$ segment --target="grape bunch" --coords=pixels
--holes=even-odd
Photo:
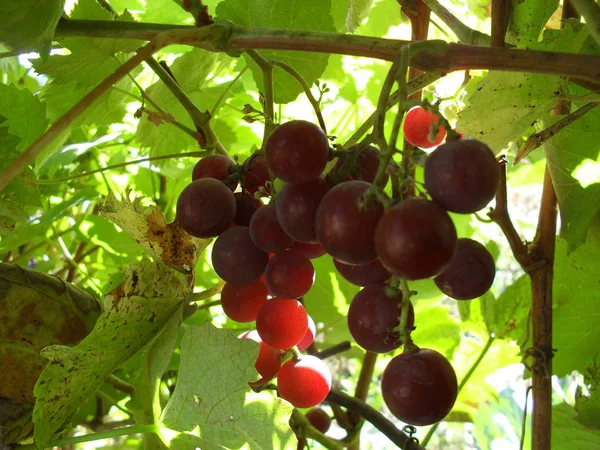
[[[310,348],[317,331],[301,300],[314,285],[315,271],[311,260],[328,253],[341,277],[362,288],[352,300],[347,315],[348,328],[356,343],[369,352],[386,353],[402,347],[401,333],[414,329],[415,311],[391,277],[413,280],[432,278],[442,292],[458,301],[481,297],[492,285],[495,273],[494,260],[484,246],[471,239],[459,238],[449,212],[467,214],[476,212],[493,200],[499,181],[499,169],[492,151],[482,142],[470,139],[453,140],[441,145],[446,133],[436,114],[418,107],[408,112],[403,126],[406,140],[425,149],[440,145],[427,156],[424,169],[424,187],[427,194],[400,200],[388,198],[384,190],[390,176],[379,169],[380,151],[372,145],[359,144],[343,152],[332,152],[325,132],[310,122],[297,119],[277,126],[259,151],[240,166],[224,155],[207,156],[194,167],[192,183],[183,190],[177,204],[177,221],[188,233],[201,238],[217,237],[212,250],[212,267],[225,282],[220,299],[225,314],[235,322],[256,323],[256,329],[240,335],[261,345],[255,366],[261,378],[250,385],[258,387],[277,377],[279,395],[297,407],[309,408],[320,404],[330,392],[332,377],[327,365],[315,356],[300,353]],[[402,353],[392,359],[385,370],[381,386],[384,400],[394,415],[410,425],[428,425],[442,419],[451,410],[457,395],[456,374],[447,359],[435,350],[418,348],[409,339]],[[405,330],[400,330],[400,309],[408,311]],[[274,177],[286,183],[277,193],[272,189]],[[325,166],[334,156],[339,159],[326,175]]]

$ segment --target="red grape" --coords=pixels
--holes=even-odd
[[[252,330],[244,333],[239,337],[250,339],[258,343],[260,346],[259,354],[255,363],[255,368],[262,378],[257,381],[249,383],[252,386],[259,386],[266,383],[277,375],[282,364],[281,355],[281,351],[271,347],[262,341],[256,330]]]
[[[278,126],[267,139],[265,147],[265,155],[268,167],[276,177],[288,183],[295,184],[307,183],[319,177],[326,165],[329,157],[329,144],[327,136],[319,127],[309,122],[301,120],[294,120]]]
[[[255,321],[260,307],[269,299],[269,292],[263,280],[259,279],[253,283],[246,285],[234,285],[226,283],[221,293],[221,305],[226,315],[231,319],[237,322],[251,322]]]
[[[336,268],[342,277],[351,283],[358,286],[366,286],[375,283],[387,281],[392,275],[381,263],[378,259],[366,264],[360,265],[351,265],[343,263],[334,259],[333,261]]]
[[[262,340],[272,347],[284,350],[288,349],[298,344],[304,337],[308,328],[308,320],[306,311],[303,306],[298,300],[273,298],[262,305],[256,320],[256,328]]]
[[[411,145],[425,149],[429,149],[438,145],[442,142],[445,136],[446,132],[443,126],[441,125],[434,141],[430,141],[429,136],[432,123],[435,124],[439,121],[439,117],[430,110],[426,110],[418,105],[407,112],[404,122],[403,128],[405,138]]]
[[[246,192],[239,192],[234,194],[236,201],[236,214],[234,220],[234,224],[248,227],[251,219],[257,209],[263,206],[260,200],[254,198]]]
[[[308,314],[308,328],[306,333],[304,337],[297,345],[298,351],[305,351],[313,342],[316,335],[316,326],[314,320]]]
[[[259,279],[264,272],[266,266],[269,259],[268,253],[262,251],[254,245],[251,239],[248,227],[238,226],[227,229],[215,241],[212,252],[212,265],[217,274],[224,280],[229,283],[236,285],[244,285],[252,283]]]
[[[440,146],[429,155],[425,162],[424,173],[425,187],[432,199],[447,210],[459,213],[473,213],[485,207],[494,197],[498,187],[500,176],[500,171],[498,163],[491,149],[482,142],[472,139],[461,139],[452,141]]]
[[[305,415],[310,424],[322,433],[326,433],[329,429],[331,424],[331,419],[329,415],[321,408],[314,408],[309,410]]]
[[[226,185],[217,179],[209,178],[203,178],[190,183],[180,194],[177,204],[177,220],[180,226],[193,236],[204,238],[214,237],[220,234],[230,226],[234,219],[236,211],[236,203],[234,195]]]
[[[375,242],[379,258],[384,267],[394,274],[402,276],[412,280],[427,278],[436,275],[449,265],[456,249],[457,235],[453,222],[445,210],[435,203],[422,198],[415,198],[405,200],[387,211],[377,226],[375,233]]]
[[[368,182],[354,180],[341,183],[331,189],[322,200],[317,211],[316,220],[316,226],[317,238],[325,250],[336,259],[347,264],[366,264],[374,260],[378,256],[375,250],[374,233],[377,223],[383,214],[383,207],[378,203],[366,206],[362,210],[360,204],[361,198],[371,186]]]
[[[436,284],[440,290],[450,297],[459,300],[470,300],[481,296],[491,288],[495,277],[495,265],[493,257],[485,247],[478,242],[471,239],[462,238],[458,240],[456,253],[449,266],[434,279]]]
[[[329,177],[335,180],[336,184],[340,182],[354,180],[361,180],[370,183],[374,182],[379,165],[380,151],[372,145],[356,145],[349,148],[346,153],[339,156],[336,164],[330,173]],[[389,176],[386,174],[380,185],[384,187],[387,183]]]
[[[317,242],[315,227],[315,220],[316,212],[321,201],[327,192],[331,189],[331,185],[323,178],[319,178],[307,183],[295,185],[289,184],[285,185],[279,192],[277,198],[277,214],[281,226],[287,234],[297,241],[309,243],[313,243]]]
[[[312,263],[302,253],[295,251],[286,251],[288,252],[279,253],[272,257],[265,268],[265,282],[270,292],[275,296],[284,299],[293,299],[298,298],[304,295],[310,290],[314,283],[315,272]]]
[[[288,401],[294,406],[298,408],[307,408],[315,406],[323,401],[329,393],[331,386],[331,373],[325,363],[316,357],[308,355],[304,355],[298,361],[290,360],[285,363],[280,369],[278,377],[278,390],[281,397]]]
[[[245,165],[242,175],[242,187],[252,195],[262,189],[263,193],[267,195],[270,193],[266,183],[270,181],[270,176],[264,156],[260,154],[253,154]]]
[[[400,307],[402,299],[401,293],[392,296],[387,292],[388,286],[382,283],[376,283],[365,287],[353,298],[347,316],[349,330],[355,341],[364,349],[376,353],[385,353],[393,350],[402,345],[398,333],[393,329],[399,325]],[[409,310],[407,327],[410,331],[414,325],[414,311],[411,303]]]
[[[282,228],[279,222],[276,211],[276,206],[273,202],[260,208],[253,216],[250,222],[249,228],[251,237],[257,247],[266,252],[274,253],[283,251],[291,246],[294,241]]]
[[[323,248],[320,243],[306,243],[295,241],[293,245],[290,248],[290,250],[294,250],[304,254],[307,258],[311,259],[315,259],[326,254],[326,252]]]
[[[230,187],[231,191],[235,191],[238,184],[238,180],[231,181],[227,184],[227,179],[231,176],[236,164],[231,158],[220,154],[214,154],[202,158],[195,166],[192,173],[192,181],[203,178],[212,178],[217,179],[225,183]]]
[[[453,368],[445,357],[436,351],[428,349],[411,350],[407,349],[404,353],[393,358],[384,371],[381,386],[384,401],[394,416],[406,423],[417,426],[424,426],[431,425],[443,419],[451,411],[457,396],[457,379]]]

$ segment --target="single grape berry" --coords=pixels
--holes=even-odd
[[[281,397],[288,401],[294,406],[298,408],[309,408],[317,405],[323,401],[327,396],[331,388],[331,373],[325,363],[316,357],[308,355],[304,355],[298,361],[290,360],[285,363],[280,369],[278,377],[278,390]]]
[[[387,281],[392,275],[381,263],[378,259],[366,264],[360,265],[351,265],[343,263],[334,259],[334,265],[341,276],[352,284],[359,286],[366,286],[375,283]]]
[[[212,178],[217,179],[227,184],[232,191],[235,191],[238,184],[238,180],[230,180],[228,184],[227,180],[232,174],[237,164],[230,158],[226,156],[218,154],[214,154],[202,158],[195,166],[192,173],[192,181],[203,178]]]
[[[319,127],[309,122],[301,120],[294,120],[278,126],[267,139],[265,147],[265,156],[268,167],[276,177],[290,184],[303,184],[318,178],[326,166],[329,156],[329,144],[327,136]]]
[[[417,426],[424,426],[431,425],[443,419],[451,411],[457,396],[457,379],[453,368],[445,357],[434,350],[427,349],[407,350],[391,360],[384,371],[381,386],[384,401],[394,416],[405,423]]]
[[[485,207],[494,197],[498,187],[500,176],[499,166],[493,153],[489,147],[480,141],[472,139],[461,139],[452,141],[440,146],[429,155],[425,162],[424,173],[425,187],[433,200],[449,211],[466,214],[478,211]]]
[[[457,240],[457,234],[453,222],[445,210],[435,203],[422,198],[415,197],[403,201],[387,211],[377,226],[375,233],[375,243],[380,261],[391,273],[413,280],[428,278],[436,275],[449,265],[455,253]]]
[[[282,252],[291,246],[294,241],[282,228],[279,222],[276,211],[276,206],[273,202],[258,209],[251,219],[249,227],[251,238],[257,247],[266,252],[273,253]]]
[[[221,234],[215,242],[211,255],[213,267],[218,276],[230,284],[239,285],[244,285],[252,283],[259,279],[264,272],[266,266],[269,259],[268,253],[264,252],[254,245],[250,236],[248,227],[236,226],[228,229]]]
[[[316,212],[321,201],[327,192],[331,189],[331,185],[323,178],[318,178],[307,183],[295,185],[287,184],[279,191],[277,198],[277,216],[284,231],[296,241],[311,243],[317,243],[315,225],[315,220]]]
[[[203,178],[190,183],[181,193],[177,202],[176,214],[179,225],[193,236],[204,238],[215,237],[227,229],[233,222],[236,212],[236,203],[234,195],[224,183],[214,178]]]
[[[224,311],[227,316],[234,321],[243,323],[255,321],[260,307],[269,299],[269,292],[263,280],[259,279],[253,283],[246,285],[234,285],[226,283],[221,293],[221,304]]]
[[[434,279],[436,284],[440,290],[450,297],[459,300],[470,300],[481,296],[491,288],[495,277],[495,265],[493,257],[485,247],[480,243],[474,240],[466,238],[462,238],[458,240],[456,253],[449,266]]]
[[[320,243],[306,243],[295,241],[293,245],[290,248],[290,250],[294,250],[304,254],[307,258],[311,259],[315,259],[326,254],[326,252],[323,248]]]
[[[277,349],[286,350],[298,344],[304,337],[308,328],[308,319],[306,311],[304,307],[298,300],[273,298],[262,305],[256,320],[256,328],[262,340],[269,345]]]
[[[379,165],[380,151],[372,145],[356,145],[351,147],[344,153],[339,156],[336,164],[327,177],[335,181],[335,184],[345,181],[356,180],[361,180],[370,183],[374,182]],[[386,186],[389,177],[387,173],[381,182],[381,186]]]
[[[262,194],[269,195],[270,191],[267,185],[270,179],[270,177],[265,158],[262,154],[255,154],[250,157],[250,159],[244,166],[241,182],[244,189],[249,193],[253,195],[257,192],[262,191]]]
[[[391,294],[387,290],[391,288],[382,282],[367,286],[356,294],[351,303],[347,316],[349,330],[355,341],[364,349],[376,353],[384,353],[394,350],[402,344],[398,333],[393,329],[399,325],[400,307],[402,300],[402,293]],[[414,311],[411,303],[409,307],[407,329],[412,329],[414,325]]]
[[[331,424],[331,419],[329,415],[321,408],[311,408],[305,415],[310,424],[322,433],[326,433],[329,429]]]
[[[298,298],[306,294],[310,290],[314,283],[315,273],[314,268],[309,259],[299,252],[295,251],[288,251],[276,254],[270,259],[265,269],[265,282],[270,292],[275,296],[284,299],[293,299]]]
[[[420,106],[416,106],[408,111],[405,118],[403,127],[405,139],[412,145],[424,149],[428,149],[439,145],[444,139],[446,132],[443,126],[440,126],[437,135],[433,141],[429,139],[430,132],[432,124],[437,124],[439,120],[438,116],[430,110],[426,110]]]
[[[260,200],[254,198],[246,192],[239,192],[234,194],[236,201],[236,214],[234,220],[234,224],[249,227],[250,221],[255,212],[261,207],[263,206]]]
[[[258,381],[249,383],[250,386],[259,386],[265,384],[276,376],[278,373],[282,363],[281,356],[281,351],[271,347],[262,341],[256,330],[252,330],[244,333],[238,337],[242,338],[251,339],[259,344],[260,346],[259,354],[255,363],[255,368],[261,377]]]
[[[365,205],[361,209],[361,200],[372,184],[362,181],[354,180],[341,183],[332,188],[323,198],[316,214],[316,226],[317,238],[325,250],[334,258],[347,264],[366,264],[374,260],[377,256],[374,239],[374,232],[377,224],[383,213],[383,207],[378,203]]]
[[[308,328],[306,333],[304,337],[297,345],[298,351],[305,351],[313,342],[315,338],[316,334],[316,326],[314,320],[308,314]]]

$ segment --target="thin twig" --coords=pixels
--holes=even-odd
[[[523,412],[523,416],[521,428],[521,432],[519,450],[523,450],[526,431],[527,415],[528,404],[529,396],[532,386],[528,386],[526,389],[525,398],[525,400]]]
[[[294,409],[292,413],[291,419],[298,434],[302,437],[306,437],[314,440],[318,442],[326,448],[332,450],[341,450],[344,448],[341,442],[328,437],[311,425],[306,416],[296,409]]]
[[[317,358],[324,359],[331,357],[343,352],[347,351],[351,349],[351,343],[348,341],[343,341],[339,343],[320,351],[313,354],[313,356],[316,356]]]
[[[504,47],[505,45],[504,39],[507,29],[510,10],[510,2],[507,0],[492,0],[492,8],[491,17],[492,21],[491,28],[491,40],[490,45],[493,47]]]
[[[273,66],[272,62],[268,61],[264,57],[254,50],[248,49],[246,52],[260,68],[263,74],[264,93],[263,91],[264,99],[265,129],[263,140],[264,143],[274,128],[274,101],[273,78]]]
[[[130,396],[134,395],[136,390],[134,386],[119,378],[112,374],[104,381],[111,387]]]

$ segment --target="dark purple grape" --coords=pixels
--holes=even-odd
[[[356,145],[349,148],[346,153],[339,156],[336,164],[328,177],[335,180],[336,184],[340,182],[354,180],[361,180],[370,183],[374,182],[379,165],[380,151],[372,145]],[[380,185],[384,187],[387,183],[389,176],[386,174]]]
[[[313,259],[317,258],[326,254],[326,252],[323,248],[320,243],[306,243],[295,241],[290,250],[295,250],[305,255],[308,259]]]
[[[327,136],[318,126],[303,120],[294,120],[278,126],[267,139],[265,147],[265,154],[267,166],[276,177],[290,184],[303,184],[318,178],[324,169],[329,158],[329,144]]]
[[[491,149],[482,142],[472,139],[461,139],[448,142],[440,146],[427,157],[424,169],[425,186],[432,199],[447,210],[459,213],[473,213],[485,207],[494,197],[498,188],[500,173],[499,166]]]
[[[202,158],[195,166],[192,173],[192,181],[203,178],[212,178],[217,179],[225,183],[230,187],[231,191],[235,191],[238,184],[238,180],[231,181],[227,184],[227,179],[231,176],[236,164],[232,159],[226,156],[218,154],[214,154]]]
[[[242,187],[252,195],[261,190],[264,195],[269,195],[270,191],[266,184],[271,180],[264,156],[260,154],[254,154],[246,165],[242,174]]]
[[[355,340],[362,348],[375,353],[384,353],[394,350],[402,344],[397,333],[393,329],[399,325],[400,307],[402,299],[401,293],[392,296],[387,292],[388,286],[383,283],[375,283],[367,286],[356,294],[350,305],[347,317],[349,331]],[[414,325],[414,311],[411,303],[409,310],[407,329],[412,329]]]
[[[331,419],[329,415],[321,408],[313,408],[306,413],[306,417],[310,424],[322,433],[326,433],[329,429],[331,424]]]
[[[431,425],[443,419],[451,411],[457,396],[457,379],[453,368],[446,358],[438,352],[428,349],[406,349],[404,353],[397,356],[391,360],[384,371],[381,386],[384,401],[394,416],[405,423],[417,426],[424,426]]]
[[[263,206],[259,200],[254,198],[246,192],[239,192],[234,194],[236,201],[236,214],[234,220],[234,224],[244,226],[249,226],[251,219],[254,214],[259,208]]]
[[[325,250],[334,258],[347,264],[366,264],[374,260],[377,256],[375,249],[374,233],[377,224],[383,214],[383,207],[378,203],[371,204],[361,209],[361,199],[371,185],[363,181],[348,181],[339,184],[332,188],[323,198],[317,211],[316,220],[316,226],[317,238]]]
[[[436,275],[449,265],[456,250],[457,236],[453,222],[445,210],[435,203],[422,198],[414,198],[405,200],[387,211],[377,226],[375,233],[375,242],[380,262],[393,274],[402,276],[412,280],[428,278]]]
[[[392,276],[390,272],[382,265],[378,259],[366,264],[360,265],[351,265],[343,263],[334,259],[333,261],[336,268],[342,277],[351,283],[358,286],[366,286],[375,283],[387,281]]]
[[[262,251],[253,244],[248,227],[236,226],[228,229],[221,234],[217,239],[214,244],[212,252],[212,265],[219,277],[229,283],[236,285],[244,285],[252,283],[259,279],[264,272],[266,266],[269,259],[268,253]]]
[[[318,242],[316,237],[315,222],[316,212],[321,201],[327,192],[331,189],[331,185],[323,178],[319,178],[310,182],[296,185],[287,184],[280,191],[277,197],[277,215],[280,223],[285,232],[295,240],[300,242],[313,243]]]
[[[302,254],[296,251],[288,251],[274,255],[267,264],[265,271],[265,282],[272,295],[284,299],[293,299],[298,298],[304,295],[310,290],[314,283],[315,270],[309,259]]]
[[[226,185],[217,179],[209,178],[202,178],[191,183],[183,190],[178,199],[176,211],[177,220],[180,226],[193,236],[204,238],[217,236],[229,227],[233,222],[236,212],[236,203],[234,195]]]
[[[276,253],[284,251],[292,245],[294,241],[282,228],[278,220],[276,210],[275,204],[271,203],[260,208],[252,217],[249,228],[251,237],[256,246],[262,250],[269,253]]]
[[[440,290],[450,297],[459,300],[470,300],[481,296],[487,292],[492,286],[495,276],[495,265],[493,257],[483,245],[476,241],[466,238],[462,238],[458,240],[456,253],[449,266],[434,279],[436,284]]]

